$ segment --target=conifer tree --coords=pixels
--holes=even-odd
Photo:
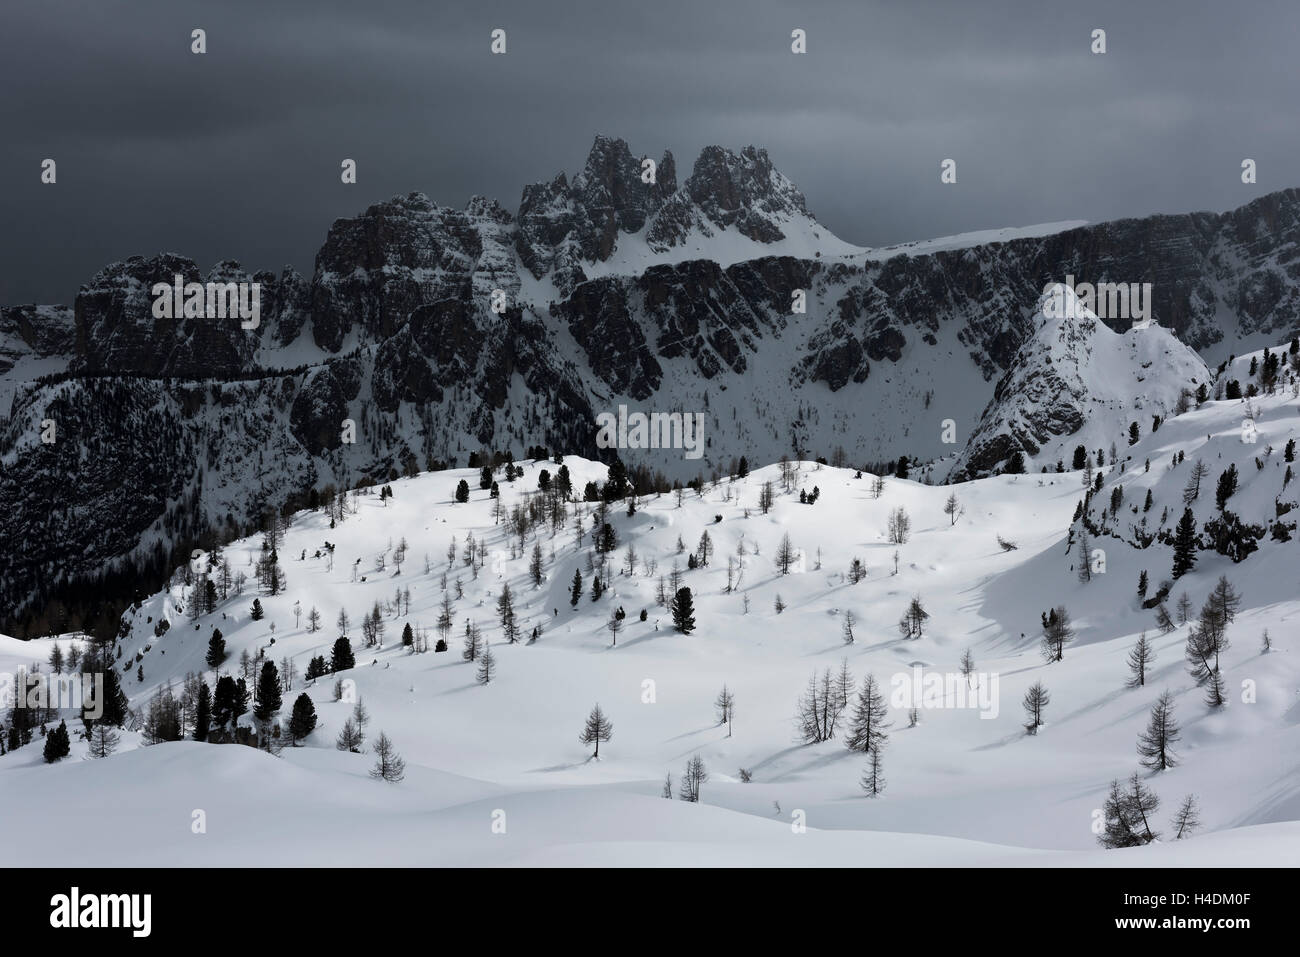
[[[207,683],[201,683],[197,698],[195,725],[193,735],[195,741],[206,741],[209,737],[211,722],[211,693]]]
[[[257,703],[254,709],[254,717],[265,727],[279,712],[282,706],[282,694],[278,672],[274,662],[267,660],[263,664],[259,677],[257,692]]]
[[[906,611],[899,621],[898,626],[899,631],[903,638],[910,640],[919,639],[923,635],[925,623],[931,615],[924,610],[919,595],[912,598]]]
[[[217,669],[226,657],[225,643],[220,629],[214,629],[209,641],[205,661],[209,668]]]
[[[355,660],[349,639],[345,637],[339,637],[334,643],[331,654],[331,672],[336,673],[355,667]]]
[[[888,705],[873,675],[869,673],[864,678],[850,723],[845,743],[848,750],[863,752],[875,750],[883,746],[888,737],[886,731],[889,726],[887,721]]]
[[[1193,831],[1200,827],[1199,808],[1194,794],[1188,794],[1184,799],[1171,825],[1175,831],[1174,840],[1181,840],[1190,836]]]
[[[476,679],[479,684],[484,685],[490,683],[496,672],[496,660],[491,651],[489,642],[485,644],[478,660],[478,667],[476,673]]]
[[[725,724],[728,728],[728,737],[731,737],[735,706],[735,697],[725,683],[714,702],[716,714],[719,725]]]
[[[467,620],[462,655],[463,660],[474,662],[481,656],[483,648],[481,633],[477,626]]]
[[[1152,771],[1162,771],[1176,766],[1177,762],[1171,750],[1172,746],[1180,737],[1180,730],[1173,716],[1173,696],[1166,690],[1159,697],[1151,713],[1147,730],[1139,736],[1138,749],[1142,765]]]
[[[695,628],[694,609],[691,591],[689,587],[683,587],[678,589],[671,603],[671,610],[673,622],[676,629],[684,634],[690,634]]]
[[[1064,606],[1057,606],[1051,610],[1044,619],[1044,634],[1042,642],[1042,651],[1046,660],[1050,662],[1063,661],[1064,647],[1074,639],[1074,632],[1069,614]]]
[[[975,662],[972,654],[969,648],[964,651],[960,663],[960,670],[969,685],[970,676],[975,672]]]
[[[371,778],[381,779],[390,783],[397,783],[403,780],[405,766],[404,761],[398,754],[390,739],[381,731],[374,747],[376,762],[370,773]],[[462,485],[466,484],[463,480]]]
[[[520,636],[520,628],[518,624],[513,606],[512,595],[508,583],[503,583],[502,590],[497,602],[497,611],[503,636],[508,643],[512,644],[518,641]]]
[[[1196,560],[1195,554],[1196,542],[1196,525],[1194,516],[1190,508],[1186,508],[1177,526],[1174,543],[1174,555],[1172,569],[1172,577],[1176,580],[1194,568]]]
[[[687,764],[679,791],[679,796],[681,800],[692,803],[699,802],[701,784],[708,780],[708,774],[703,761],[698,755],[693,755]]]
[[[535,542],[532,551],[529,567],[529,573],[535,588],[540,588],[544,578],[544,566],[542,549],[539,542]]]
[[[364,733],[350,715],[345,721],[344,725],[336,739],[336,749],[352,753],[360,753],[364,740]]]
[[[90,737],[89,752],[92,758],[99,759],[105,758],[114,753],[120,742],[120,735],[113,725],[103,723],[93,726]]]
[[[1050,696],[1041,681],[1036,681],[1027,691],[1023,700],[1023,705],[1028,719],[1024,729],[1031,735],[1036,735],[1038,728],[1043,725],[1043,713],[1046,707],[1050,702]]]
[[[882,761],[879,748],[872,748],[869,752],[867,769],[861,781],[862,788],[871,797],[875,797],[883,792],[886,783],[883,773]]]
[[[575,569],[574,575],[571,586],[570,601],[571,606],[576,608],[580,600],[582,594],[583,588],[581,573],[579,569]]]
[[[595,751],[593,757],[599,759],[599,746],[602,741],[609,741],[612,736],[612,724],[606,719],[598,702],[590,712],[580,737],[580,742],[586,744],[595,744]]]
[[[310,734],[315,728],[317,724],[317,716],[311,697],[305,693],[301,693],[295,701],[291,713],[288,730],[295,745]]]
[[[1144,686],[1146,674],[1149,666],[1155,659],[1155,653],[1152,644],[1147,640],[1145,632],[1142,632],[1133,648],[1128,655],[1128,663],[1132,674],[1126,685],[1131,688]]]
[[[1098,839],[1103,846],[1109,848],[1135,847],[1147,844],[1158,838],[1159,834],[1151,828],[1151,820],[1160,803],[1158,797],[1143,785],[1138,774],[1134,773],[1130,779],[1128,789],[1122,789],[1118,780],[1112,780],[1109,794],[1103,806],[1105,826]]]
[[[53,763],[70,754],[70,740],[65,721],[60,721],[59,726],[46,734],[43,756],[46,763]]]

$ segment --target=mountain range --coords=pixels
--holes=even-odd
[[[247,531],[267,512],[302,503],[313,493],[468,463],[470,454],[537,447],[608,460],[615,452],[596,447],[595,417],[624,405],[633,410],[703,412],[705,457],[691,461],[675,450],[618,450],[619,456],[668,482],[731,472],[736,458],[768,463],[784,455],[866,465],[910,456],[930,481],[997,473],[1020,451],[1029,470],[1054,469],[1068,446],[1118,441],[1130,421],[1167,414],[1182,394],[1210,381],[1209,368],[1235,353],[1295,336],[1300,312],[1300,190],[1284,189],[1235,210],[998,230],[883,248],[856,247],[829,233],[763,149],[706,147],[680,182],[671,152],[649,162],[621,140],[599,136],[581,172],[525,187],[516,213],[479,196],[457,211],[412,192],[333,223],[315,259],[314,273],[252,271],[230,259],[204,272],[191,260],[170,252],[107,265],[82,285],[72,305],[15,305],[0,311],[0,535],[14,544],[0,573],[0,600],[13,632],[53,627],[69,615],[110,631],[142,572],[160,574],[193,545]],[[154,318],[152,288],[179,276],[186,282],[259,283],[261,322],[249,331],[236,319]],[[1151,323],[1076,311],[1068,320],[1043,317],[1043,290],[1069,276],[1090,282],[1151,283]]]

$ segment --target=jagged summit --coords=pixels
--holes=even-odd
[[[882,465],[902,455],[936,464],[929,477],[940,481],[958,451],[972,474],[996,468],[1017,448],[1048,467],[1073,443],[1110,444],[1112,431],[1171,403],[1203,370],[1180,342],[1216,364],[1233,351],[1292,339],[1300,309],[1300,284],[1289,278],[1291,252],[1300,241],[1300,190],[1284,190],[1233,211],[988,233],[886,250],[861,250],[837,240],[813,218],[801,193],[760,148],[705,148],[682,180],[671,152],[661,154],[649,183],[645,156],[614,137],[600,136],[579,171],[526,187],[518,213],[479,195],[457,210],[417,192],[391,198],[331,224],[311,273],[254,271],[226,259],[206,274],[262,285],[259,327],[206,318],[154,319],[151,285],[206,278],[197,263],[173,253],[136,257],[104,267],[81,288],[74,305],[0,309],[0,536],[29,543],[0,573],[0,605],[19,608],[44,581],[54,588],[128,556],[150,553],[205,529],[242,523],[309,491],[465,460],[480,449],[523,451],[532,444],[595,457],[595,416],[611,408],[696,411],[706,414],[707,446],[699,461],[624,449],[619,454],[683,481],[724,469],[737,457],[774,461],[785,455]],[[1046,284],[1071,275],[1090,282],[1152,282],[1150,330],[1104,317],[1054,332],[1078,343],[1079,359],[1059,355],[1035,308]],[[32,423],[53,417],[76,442],[32,446]],[[1102,377],[1103,351],[1125,372]],[[357,424],[355,444],[340,438],[344,419]],[[137,492],[119,502],[123,475]],[[942,440],[953,419],[959,446]]]

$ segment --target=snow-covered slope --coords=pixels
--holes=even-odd
[[[470,470],[431,473],[392,482],[392,498],[367,493],[334,529],[322,512],[298,513],[279,551],[288,589],[259,597],[267,615],[251,621],[249,590],[194,623],[184,613],[188,589],[181,583],[140,603],[120,644],[124,683],[135,707],[190,672],[214,679],[203,660],[212,628],[222,629],[230,655],[221,670],[236,669],[241,651],[294,661],[299,676],[312,656],[329,654],[340,608],[352,618],[358,666],[345,674],[370,713],[369,741],[386,732],[408,763],[402,784],[367,779],[373,757],[336,752],[332,743],[353,705],[334,701],[330,677],[286,691],[284,715],[301,692],[312,696],[321,724],[300,749],[285,748],[278,759],[233,745],[163,744],[141,750],[133,734],[105,761],[75,761],[40,767],[39,742],[0,758],[0,843],[13,849],[38,839],[49,862],[200,864],[351,861],[421,864],[899,864],[1294,865],[1300,862],[1300,787],[1279,770],[1298,761],[1295,542],[1266,537],[1241,565],[1203,548],[1195,569],[1175,584],[1198,606],[1221,573],[1245,595],[1223,663],[1231,701],[1211,712],[1183,666],[1187,625],[1162,635],[1134,592],[1139,570],[1165,578],[1172,550],[1104,536],[1105,571],[1081,583],[1066,537],[1081,493],[1079,473],[1003,475],[940,488],[886,477],[876,499],[871,476],[802,462],[785,490],[778,465],[684,494],[642,498],[634,515],[610,511],[619,540],[602,599],[590,599],[591,504],[580,506],[585,534],[577,545],[572,506],[562,529],[533,528],[521,547]],[[1098,502],[1123,481],[1126,503],[1137,501],[1139,481],[1170,502],[1180,495],[1188,465],[1165,467],[1174,446],[1244,470],[1239,509],[1254,522],[1282,479],[1271,462],[1300,423],[1300,403],[1287,391],[1253,400],[1261,436],[1255,445],[1229,440],[1240,428],[1241,402],[1212,400],[1129,446],[1123,466],[1108,467]],[[807,746],[796,741],[793,712],[810,675],[845,661],[856,680],[871,672],[889,694],[921,667],[951,682],[910,727],[906,707],[891,707],[883,795],[868,799],[859,786],[866,759],[835,740]],[[1139,772],[1161,798],[1161,831],[1185,793],[1199,797],[1205,827],[1193,839],[1123,851],[1100,851],[1092,828],[1110,780]],[[116,827],[59,836],[29,825],[32,812],[67,792],[94,793],[120,810]],[[1177,768],[1148,776],[1134,749],[1156,696],[1169,689],[1182,730]],[[1045,664],[1038,647],[1040,613],[1057,604],[1069,608],[1079,634],[1061,662]],[[697,631],[677,634],[655,591],[675,563],[695,596]],[[434,631],[444,587],[455,603],[450,651],[413,654],[397,640],[404,625]],[[460,652],[466,619],[479,624],[497,656],[498,677],[482,686]],[[685,762],[698,754],[710,771],[698,805],[658,797],[667,773],[678,785]],[[363,614],[409,587],[410,611],[385,610],[382,647],[363,648],[355,630]],[[540,627],[538,641],[504,645],[494,605],[508,582],[525,635]],[[1126,689],[1125,655],[1144,630],[1157,653],[1146,687]],[[615,727],[597,762],[576,737],[598,701]],[[1026,736],[1020,698],[1040,679],[1052,694],[1043,729]],[[0,641],[0,670],[46,658],[51,641]],[[499,482],[507,509],[535,494],[541,470],[557,464],[531,462],[515,483]],[[916,594],[932,616],[921,639],[903,640],[895,623]],[[262,551],[256,538],[226,547],[232,568],[249,572]],[[961,654],[974,655],[973,706],[956,708]],[[910,540],[893,546],[886,535],[889,513],[900,506],[912,516]],[[715,719],[713,700],[724,683],[737,697],[731,733]],[[605,467],[568,456],[575,489],[605,477]],[[715,546],[709,566],[687,571],[686,560],[706,530]],[[476,573],[460,557],[469,534],[486,543],[486,564]],[[545,580],[535,588],[527,571],[534,540],[542,549]],[[800,553],[786,576],[775,561],[785,534]],[[777,503],[766,516],[756,506],[763,481],[774,482]],[[628,612],[615,643],[606,625],[616,607]],[[189,833],[193,809],[207,811],[207,835]],[[854,585],[846,575],[855,556],[866,564],[866,578]],[[576,609],[568,601],[575,570],[586,586]],[[462,477],[473,489],[468,504],[451,502]],[[629,544],[638,555],[632,574],[619,573]],[[405,538],[410,548],[398,573],[392,551]],[[325,628],[307,631],[309,609],[319,609]],[[843,641],[846,611],[855,617],[853,644]],[[959,504],[955,524],[943,508],[950,493]],[[815,486],[821,493],[813,506],[798,500]],[[728,557],[739,579],[728,592]],[[1261,470],[1252,461],[1273,447]]]

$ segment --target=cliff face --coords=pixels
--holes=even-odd
[[[245,521],[296,493],[466,459],[472,450],[537,445],[594,456],[595,414],[618,406],[705,412],[706,457],[692,462],[673,450],[622,454],[681,479],[722,469],[742,453],[755,462],[844,451],[848,461],[961,455],[958,470],[986,471],[1017,449],[1034,454],[1087,424],[1094,404],[1074,396],[1065,407],[1047,397],[1071,391],[1044,372],[1039,301],[1045,285],[1066,279],[1152,284],[1153,314],[1172,350],[1181,343],[1216,357],[1242,341],[1290,337],[1300,315],[1300,190],[1278,192],[1229,213],[1159,216],[1008,237],[996,242],[954,240],[884,251],[854,248],[825,231],[763,150],[706,148],[680,184],[671,152],[649,166],[621,140],[598,137],[581,172],[526,187],[517,214],[477,196],[461,211],[438,206],[419,193],[395,198],[331,225],[309,280],[292,271],[251,273],[230,260],[204,274],[193,261],[169,253],[108,265],[81,288],[73,307],[19,306],[0,314],[0,537],[21,544],[0,577],[0,603],[19,608],[49,582],[96,573],[118,557],[144,554],[203,529]],[[259,282],[262,322],[252,331],[231,320],[153,318],[150,289],[179,275],[190,282]],[[1146,406],[1159,404],[1189,376],[1181,361],[1147,369]],[[55,444],[41,443],[38,425],[51,418],[59,425]],[[1101,331],[1126,332],[1129,320],[1105,317]],[[956,423],[956,447],[941,439],[947,419]],[[344,441],[344,420],[353,422],[355,442]]]

